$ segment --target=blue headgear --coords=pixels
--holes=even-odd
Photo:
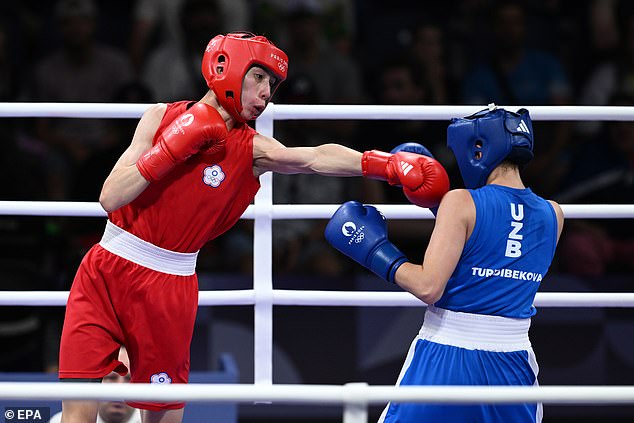
[[[493,169],[506,159],[510,160],[518,164],[525,164],[533,158],[533,129],[528,110],[520,109],[516,114],[489,104],[489,108],[465,118],[453,118],[447,130],[447,145],[454,153],[466,188],[473,189],[483,186]]]

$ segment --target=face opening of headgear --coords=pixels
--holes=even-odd
[[[206,48],[202,62],[202,73],[208,86],[216,95],[219,103],[234,119],[243,122],[247,120],[240,115],[243,109],[241,97],[243,79],[248,70],[253,66],[260,66],[273,74],[276,78],[276,82],[271,88],[271,98],[281,82],[286,79],[288,70],[288,56],[265,37],[246,32],[236,32],[225,35],[219,35],[210,40]]]
[[[447,146],[453,151],[466,188],[473,189],[484,186],[490,173],[504,160],[508,160],[518,165],[523,165],[529,162],[533,157],[533,130],[532,123],[528,110],[521,109],[514,113],[490,104],[486,109],[464,118],[453,118],[447,130]]]

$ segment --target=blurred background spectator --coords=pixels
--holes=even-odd
[[[607,122],[596,136],[578,146],[572,153],[571,166],[561,191],[555,197],[561,204],[634,204],[634,122]],[[570,220],[561,241],[560,255],[563,262],[563,270],[568,273],[584,277],[596,278],[611,274],[627,274],[634,271],[634,227],[630,220],[612,219],[602,220]],[[615,93],[608,103],[609,105],[634,107],[634,93]]]
[[[597,35],[599,45],[607,45],[611,48],[604,47],[600,51],[604,54],[597,54],[597,59],[589,69],[589,73],[583,81],[580,91],[580,103],[584,105],[608,105],[611,99],[617,94],[634,95],[634,14],[627,14],[620,17],[620,25],[617,24],[617,11],[612,3],[609,9],[606,4],[592,21],[597,28],[594,32],[599,33],[599,29],[610,35],[609,40],[601,41],[605,35],[601,36]],[[576,126],[582,136],[591,137],[596,136],[601,129],[602,122],[591,121],[587,122],[580,122]],[[605,28],[609,26],[613,29]]]
[[[50,51],[46,51],[33,65],[33,74],[27,87],[27,99],[31,101],[66,102],[106,102],[111,101],[118,89],[133,78],[127,55],[112,46],[100,44],[95,38],[98,10],[95,0],[58,0],[54,12],[54,23],[53,34],[60,36],[60,45]],[[35,135],[43,144],[47,151],[46,178],[51,199],[61,200],[69,198],[71,181],[75,176],[72,171],[93,155],[101,153],[111,142],[106,119],[57,119],[41,118],[36,121]]]
[[[457,99],[456,86],[456,81],[449,67],[447,52],[445,33],[439,24],[429,21],[417,24],[414,28],[411,35],[411,45],[409,49],[410,56],[420,69],[420,74],[416,75],[429,91],[426,104],[436,104],[441,105],[454,104]]]
[[[152,50],[159,44],[174,44],[178,46],[186,45],[182,16],[185,0],[137,0],[135,2],[130,31],[129,51],[132,63],[137,72],[142,71]],[[250,11],[246,0],[218,0],[215,6],[216,12],[224,18],[218,19],[221,31],[224,32],[249,30],[250,26]]]
[[[178,38],[166,39],[149,54],[148,60],[143,72],[143,80],[157,100],[162,102],[177,101],[190,98],[197,99],[202,97],[208,89],[200,70],[203,55],[211,34],[221,33],[222,22],[225,20],[218,0],[184,0],[180,2],[181,8],[177,11],[180,34]]]
[[[525,8],[518,2],[506,2],[494,6],[491,10],[491,23],[492,33],[474,34],[478,39],[473,41],[484,48],[480,57],[481,63],[468,70],[463,85],[463,100],[465,104],[485,104],[490,101],[502,105],[512,104],[531,105],[551,105],[564,104],[569,99],[571,92],[567,77],[560,61],[550,53],[533,48],[528,44],[527,21]]]

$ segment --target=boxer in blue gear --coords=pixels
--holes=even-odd
[[[493,107],[468,118],[453,120],[448,129],[448,145],[456,156],[467,189],[451,190],[442,198],[432,234],[421,265],[408,261],[397,255],[378,255],[383,259],[381,268],[394,272],[393,281],[428,305],[421,330],[412,343],[397,381],[397,385],[489,385],[528,386],[537,384],[538,367],[528,335],[531,316],[535,314],[533,302],[537,290],[552,261],[563,224],[563,212],[557,203],[541,198],[523,184],[519,168],[532,158],[533,132],[528,111],[511,112]],[[541,422],[542,404],[476,404],[454,405],[414,403],[389,403],[378,422],[415,422],[441,420],[445,423],[479,422],[484,423]],[[388,251],[397,249],[388,240],[384,224],[379,225],[371,206],[353,205],[364,208],[364,213],[354,213],[354,225],[358,228],[371,228],[372,236],[362,250],[368,252],[384,250],[386,243],[392,245]],[[334,246],[367,267],[379,259],[367,260],[368,254],[358,254],[352,243],[333,242]],[[329,225],[330,231],[338,230],[343,221],[352,215],[347,202],[335,214]]]

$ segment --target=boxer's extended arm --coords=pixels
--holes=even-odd
[[[432,235],[424,257],[423,264],[405,263],[398,268],[395,275],[395,282],[405,290],[411,293],[427,304],[432,304],[439,300],[444,292],[447,282],[456,268],[466,242],[472,232],[475,221],[475,205],[468,191],[464,190],[454,190],[447,193],[441,201]]]
[[[111,212],[132,201],[146,189],[149,183],[141,174],[136,165],[137,160],[152,147],[152,141],[166,110],[166,104],[157,104],[152,106],[144,113],[137,126],[131,143],[118,160],[103,185],[99,200],[105,211]]]
[[[361,161],[361,153],[341,145],[335,144],[325,144],[314,147],[286,147],[277,140],[257,134],[254,138],[253,156],[254,174],[259,175],[267,171],[272,171],[285,174],[312,173],[330,176],[362,176]]]

